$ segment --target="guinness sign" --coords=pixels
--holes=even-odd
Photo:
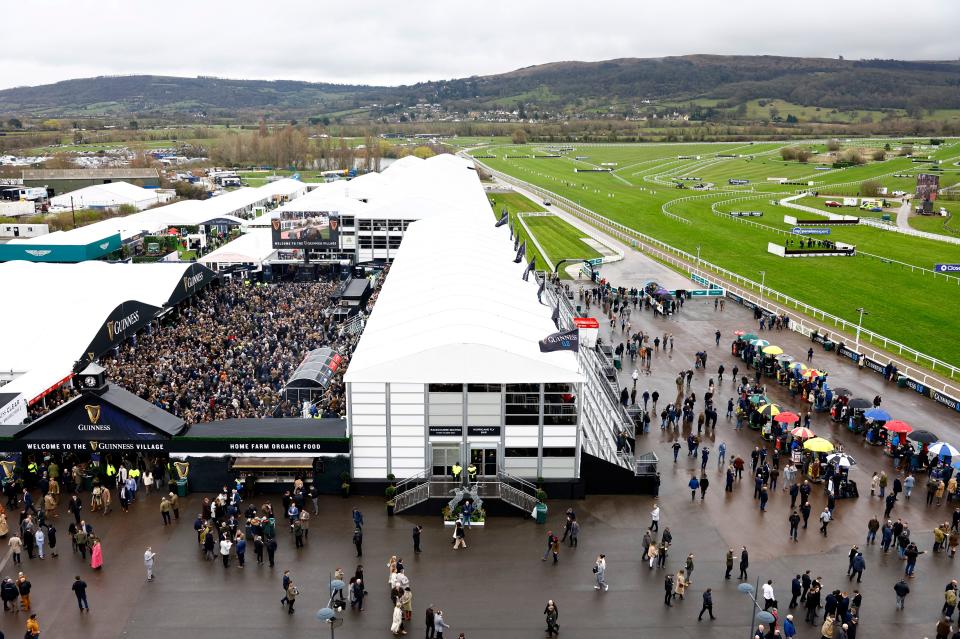
[[[126,330],[135,325],[140,321],[140,312],[139,309],[118,320],[108,320],[106,324],[107,333],[109,341],[114,342],[117,335],[122,335]]]
[[[92,424],[97,424],[99,421],[101,413],[101,407],[98,405],[85,405],[85,409],[89,420]]]
[[[205,275],[202,271],[190,276],[186,276],[182,278],[183,283],[185,291],[190,291],[198,285],[204,282]]]

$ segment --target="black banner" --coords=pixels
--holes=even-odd
[[[348,454],[350,450],[349,439],[303,440],[261,439],[251,440],[192,438],[176,438],[168,442],[170,451],[180,453],[213,453],[234,454],[279,453],[329,453]]]
[[[170,297],[166,305],[173,306],[201,290],[211,283],[218,276],[215,272],[209,268],[199,263],[193,263],[187,268]]]
[[[544,353],[562,350],[579,351],[579,332],[577,328],[573,328],[555,333],[549,335],[539,342],[540,352]]]
[[[905,380],[906,386],[926,397],[931,397],[931,389],[925,385],[905,375],[901,374],[900,373],[899,378]]]
[[[865,367],[883,375],[885,371],[886,366],[876,361],[866,357],[864,357],[863,360]]]
[[[480,437],[489,436],[494,436],[499,437],[501,433],[501,426],[469,426],[467,432],[468,436],[476,436]]]
[[[851,360],[855,363],[859,363],[860,356],[858,353],[849,348],[844,345],[840,345],[837,349],[837,355],[849,358]]]
[[[462,426],[429,426],[429,436],[452,436],[461,437],[463,433],[463,429]]]
[[[944,405],[953,410],[960,412],[960,401],[954,398],[939,392],[940,391],[931,391],[931,396],[935,401]]]
[[[113,346],[122,342],[130,335],[135,333],[151,322],[162,309],[158,307],[136,301],[127,301],[116,307],[109,315],[90,344],[79,357],[80,369]]]

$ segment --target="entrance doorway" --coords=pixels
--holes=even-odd
[[[470,464],[476,467],[478,476],[493,477],[497,476],[497,470],[498,451],[496,447],[483,448],[475,447],[470,450]]]
[[[431,473],[433,476],[446,477],[453,477],[453,472],[452,467],[456,464],[462,464],[460,456],[460,446],[453,444],[448,444],[432,444],[432,452]]]

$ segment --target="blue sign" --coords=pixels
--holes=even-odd
[[[954,272],[960,272],[960,264],[936,264],[934,270],[941,273]]]
[[[826,228],[813,228],[795,227],[790,231],[794,234],[801,235],[829,235],[832,229]]]

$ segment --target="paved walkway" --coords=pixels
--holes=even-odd
[[[897,226],[902,229],[909,229],[913,228],[909,224],[909,217],[911,213],[911,201],[906,199],[902,201],[900,208],[898,208],[896,220]]]

